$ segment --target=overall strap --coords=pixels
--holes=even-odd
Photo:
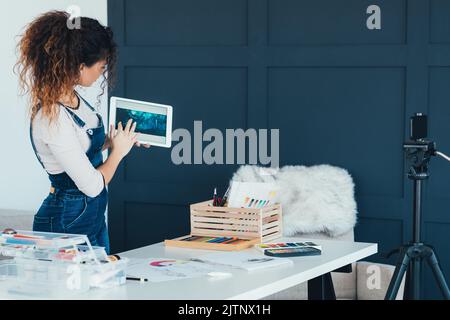
[[[69,108],[62,104],[60,104],[66,111],[73,120],[80,128],[84,128],[86,124],[82,119],[78,116]]]
[[[90,105],[88,101],[87,101],[75,90],[74,89],[75,94],[89,107],[92,111],[96,112],[95,108],[94,108]]]
[[[29,131],[30,139],[32,147],[32,148],[37,159],[43,168],[45,169],[44,165],[39,155],[38,155],[36,147],[33,139],[32,132],[32,120],[33,122],[32,118],[30,121],[30,126]]]
[[[95,112],[98,118],[100,125],[103,122],[102,117],[100,113],[96,111],[96,109],[86,100],[75,90],[74,89],[75,94],[85,103],[88,108],[89,108],[94,112]],[[92,130],[89,129],[88,132],[88,134],[92,135]]]
[[[64,105],[60,103],[65,109],[73,119],[76,124],[81,128],[83,129],[86,125],[85,121],[84,121],[74,113],[71,109]],[[83,101],[90,110],[96,113],[100,121],[101,121],[101,117],[99,113],[82,97],[78,93],[75,89],[74,92],[81,102],[81,100]],[[92,135],[92,129],[87,129],[86,132],[90,135]]]

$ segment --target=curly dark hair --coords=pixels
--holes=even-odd
[[[97,20],[86,17],[80,17],[80,28],[69,28],[68,23],[70,16],[66,11],[50,11],[38,17],[28,25],[18,45],[19,57],[14,69],[19,76],[22,94],[30,93],[30,111],[32,120],[40,107],[45,116],[53,120],[58,113],[57,101],[63,95],[71,92],[78,83],[80,74],[80,65],[85,64],[88,68],[100,61],[105,60],[107,67],[104,72],[100,96],[104,94],[106,85],[111,87],[115,78],[115,72],[117,57],[117,47],[113,39],[113,34],[111,28],[102,26]]]

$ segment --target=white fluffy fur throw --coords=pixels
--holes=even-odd
[[[231,180],[245,182],[275,182],[280,189],[279,199],[283,210],[283,227],[285,236],[292,236],[297,233],[312,233],[323,232],[333,237],[347,233],[353,228],[356,222],[357,207],[354,197],[354,183],[348,172],[344,169],[328,165],[320,165],[308,167],[304,166],[286,166],[274,171],[274,174],[268,174],[262,167],[246,165],[240,167]]]

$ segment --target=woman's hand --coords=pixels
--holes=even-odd
[[[129,152],[134,145],[140,146],[141,145],[137,140],[137,133],[135,133],[136,126],[136,122],[132,123],[131,118],[127,123],[125,129],[123,128],[122,123],[118,123],[117,130],[111,125],[108,140],[112,149],[112,150],[105,162],[96,170],[99,170],[103,176],[106,186],[110,182],[114,175],[120,162]],[[144,148],[148,148],[151,146],[147,144],[143,144]],[[107,141],[105,141],[105,145],[108,145]]]
[[[102,151],[109,149],[111,146],[111,140],[109,134],[108,134],[105,139],[104,146],[103,144]],[[114,129],[112,125],[110,127],[110,131],[111,133],[113,129]]]
[[[141,147],[141,146],[148,149],[148,147],[149,149],[151,145],[149,144],[141,144],[140,142],[136,141],[135,146],[137,147]]]
[[[110,136],[109,138],[111,142],[112,153],[117,154],[121,158],[125,157],[130,151],[134,144],[136,143],[137,133],[135,133],[136,126],[136,122],[132,123],[132,119],[129,119],[124,129],[121,122],[118,123],[117,129],[112,128],[110,131]]]

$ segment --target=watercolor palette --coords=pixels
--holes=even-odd
[[[304,241],[306,242],[297,242],[275,243],[260,243],[255,245],[255,248],[263,252],[266,250],[271,249],[292,249],[301,248],[312,247],[317,249],[322,250],[321,246],[313,242],[309,241]]]

